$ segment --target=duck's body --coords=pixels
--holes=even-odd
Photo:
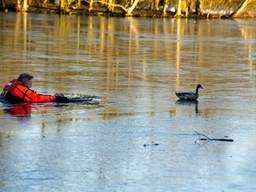
[[[199,88],[203,88],[199,83],[196,88],[196,91],[194,92],[177,92],[175,93],[177,97],[181,100],[194,101],[198,99],[199,95]]]
[[[191,92],[179,92],[181,93],[176,93],[176,96],[181,100],[189,100],[193,101],[198,99],[199,95],[195,93]]]

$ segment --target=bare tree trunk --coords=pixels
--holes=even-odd
[[[134,1],[135,0],[129,0],[129,4],[127,5],[131,6],[132,6],[132,5]]]
[[[93,0],[90,0],[89,3],[89,10],[90,12],[93,8]]]
[[[5,9],[5,0],[1,0],[1,4],[3,9]]]
[[[159,4],[160,0],[155,0],[154,7],[155,10],[159,10]]]
[[[125,16],[131,16],[133,11],[136,7],[140,0],[134,0],[132,5],[131,6],[127,8],[120,4],[116,4],[110,3],[108,0],[107,2],[105,1],[99,0],[101,1],[97,1],[97,2],[108,6],[109,8],[110,6],[113,10],[116,6],[117,8],[121,8],[125,14]],[[108,10],[111,11],[112,11],[112,10]]]
[[[108,11],[112,12],[114,9],[113,5],[112,7],[113,4],[113,0],[108,0]]]
[[[153,10],[154,8],[154,1],[152,0],[150,2],[149,0],[150,6],[150,10]]]
[[[186,17],[188,17],[190,13],[191,0],[179,0],[178,5],[178,7],[176,15],[178,17],[184,16],[184,13]]]
[[[126,17],[127,16],[133,15],[132,14],[132,12],[136,7],[139,2],[139,0],[135,0],[133,3],[133,5],[127,9]]]
[[[20,12],[22,8],[21,4],[21,0],[17,0],[16,3],[16,11],[19,12]]]
[[[127,13],[127,9],[123,6],[119,4],[113,4],[111,5],[113,9],[116,7],[120,8],[126,13]],[[109,3],[101,0],[96,2],[109,6]]]
[[[195,13],[196,15],[200,15],[200,11],[201,13],[200,8],[200,0],[196,0],[195,7]]]
[[[191,1],[189,0],[187,0],[186,5],[186,17],[188,17],[190,13],[190,11]]]
[[[32,0],[28,0],[28,5],[31,5],[32,4]]]
[[[28,9],[28,1],[26,0],[17,0],[16,3],[16,11],[19,12],[26,12]]]
[[[178,17],[182,16],[181,8],[182,4],[182,0],[179,0],[178,2],[178,6],[176,16]]]
[[[62,13],[65,9],[65,6],[66,2],[65,4],[66,0],[59,0],[59,9]]]
[[[23,0],[23,2],[22,11],[25,12],[28,10],[28,0]]]
[[[235,13],[233,17],[239,17],[239,16],[243,11],[245,8],[252,0],[244,0],[241,4],[238,9]]]
[[[76,6],[76,7],[80,7],[81,5],[81,0],[78,0]]]
[[[166,16],[167,15],[166,11],[168,7],[169,0],[164,0],[163,11],[163,16]]]
[[[45,6],[48,0],[43,0],[42,5],[43,6]]]

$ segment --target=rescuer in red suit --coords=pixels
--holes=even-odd
[[[10,81],[9,83],[5,85],[1,94],[8,102],[15,103],[42,103],[49,102],[66,103],[70,101],[67,97],[55,95],[46,95],[40,94],[31,89],[32,85],[33,76],[27,73],[21,73],[18,78]]]

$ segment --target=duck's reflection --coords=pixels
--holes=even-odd
[[[199,103],[197,100],[190,100],[192,101],[186,100],[178,100],[177,99],[176,104],[185,105],[189,105],[187,106],[194,105],[195,107],[195,113],[199,113],[198,107]]]

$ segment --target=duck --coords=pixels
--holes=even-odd
[[[199,83],[196,87],[196,91],[194,92],[175,92],[176,96],[180,99],[178,100],[189,101],[196,101],[198,99],[199,95],[199,88],[203,89],[203,86],[200,84]]]

